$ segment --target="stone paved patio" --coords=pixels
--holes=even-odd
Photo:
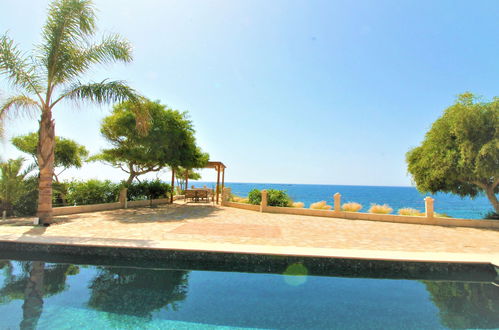
[[[280,254],[301,254],[364,257],[395,259],[482,261],[499,261],[499,231],[495,230],[393,223],[264,213],[209,205],[185,204],[181,202],[156,208],[142,208],[88,213],[57,217],[57,223],[49,227],[33,227],[28,218],[0,223],[0,240],[80,244],[128,246],[155,248],[206,249],[251,252],[257,251]]]

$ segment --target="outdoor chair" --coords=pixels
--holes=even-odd
[[[187,203],[190,198],[192,200],[190,201],[195,201],[197,194],[196,195],[196,190],[185,190],[185,200]]]

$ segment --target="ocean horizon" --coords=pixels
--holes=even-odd
[[[409,207],[425,212],[424,199],[428,195],[435,199],[435,212],[448,215],[455,218],[476,219],[481,219],[489,212],[493,211],[493,207],[485,196],[478,196],[473,199],[466,197],[462,198],[456,195],[443,193],[431,194],[422,194],[415,187],[407,186],[378,186],[311,184],[277,183],[257,183],[225,182],[225,187],[230,187],[233,194],[244,198],[253,189],[270,189],[285,190],[294,202],[303,202],[307,208],[313,203],[324,200],[333,206],[333,195],[338,192],[342,195],[342,204],[348,202],[359,202],[363,207],[359,212],[366,212],[372,204],[388,204],[393,210],[392,214],[397,214],[398,209]],[[211,188],[215,188],[216,182],[196,181],[189,180],[189,186],[201,187],[205,185]]]

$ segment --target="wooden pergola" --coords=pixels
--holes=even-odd
[[[216,198],[216,202],[218,205],[219,201],[219,195],[221,191],[222,193],[224,186],[224,176],[226,167],[222,162],[218,161],[210,161],[203,167],[206,168],[212,168],[216,170],[217,172],[217,183],[215,192]],[[189,172],[190,171],[186,170],[186,175],[185,179],[186,183],[186,189],[188,186],[188,180]],[[174,185],[174,171],[172,171],[172,188]],[[221,190],[220,187],[220,174],[222,174],[221,183]],[[173,194],[172,196],[172,203],[173,201]]]

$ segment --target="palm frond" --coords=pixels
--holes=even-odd
[[[86,39],[94,34],[96,29],[95,22],[95,11],[91,0],[56,0],[51,3],[49,10],[47,21],[42,31],[43,43],[39,48],[40,55],[39,58],[46,68],[48,79],[50,84],[57,84],[65,81],[72,72],[66,72],[68,60],[77,53],[79,49],[84,49],[86,44]]]
[[[27,115],[33,115],[35,111],[41,107],[40,103],[34,100],[28,96],[22,94],[20,95],[14,96],[7,99],[0,105],[0,137],[3,137],[4,132],[4,128],[3,126],[7,115],[12,115],[14,112],[14,116],[22,114]],[[23,109],[27,111],[26,113],[21,113],[20,110]]]
[[[76,44],[72,45],[66,45],[64,57],[65,61],[60,66],[60,72],[57,73],[57,83],[71,81],[87,71],[92,64],[105,64],[119,61],[124,62],[130,62],[132,58],[131,54],[132,48],[130,43],[116,34],[104,37],[101,43],[89,46],[82,47]]]
[[[18,115],[20,110],[23,109],[29,111],[34,111],[39,110],[41,106],[39,102],[23,94],[19,95],[13,96],[5,100],[0,106],[0,118],[2,118],[13,111],[15,111],[15,114]]]
[[[77,83],[70,86],[57,100],[52,103],[53,106],[63,99],[68,98],[75,101],[85,101],[93,103],[102,104],[129,101],[135,104],[134,110],[136,117],[137,129],[142,133],[146,133],[149,128],[149,122],[150,118],[148,110],[142,104],[143,97],[130,87],[124,81],[109,81],[105,80],[101,82],[85,84]]]
[[[132,45],[126,40],[121,37],[117,34],[113,34],[107,36],[102,39],[101,43],[91,46],[81,52],[78,57],[82,59],[79,61],[82,65],[82,69],[87,69],[89,64],[105,64],[119,61],[127,63],[132,61]]]
[[[82,84],[79,82],[73,84],[61,95],[60,99],[68,97],[69,98],[76,101],[88,101],[93,103],[102,104],[127,101],[127,100],[134,101],[138,101],[142,98],[137,92],[122,81],[111,81],[103,80],[105,81],[86,84]]]
[[[0,36],[0,75],[6,75],[8,80],[13,86],[24,89],[26,92],[35,93],[39,96],[43,89],[41,86],[41,80],[35,70],[35,66],[27,60],[27,59],[14,43],[15,42],[6,35]]]

